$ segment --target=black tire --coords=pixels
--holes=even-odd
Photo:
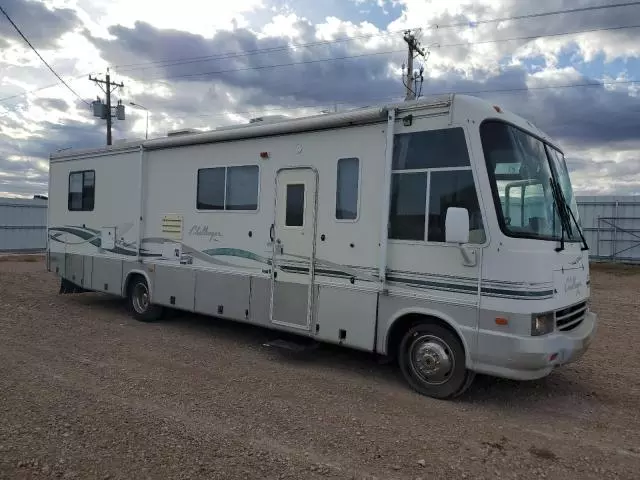
[[[423,395],[439,399],[449,399],[462,395],[472,383],[475,376],[474,372],[467,370],[465,363],[465,354],[463,346],[457,335],[446,328],[436,324],[425,322],[414,325],[403,337],[399,348],[398,357],[399,365],[405,379],[414,390]]]
[[[161,318],[164,309],[160,305],[155,305],[150,302],[149,288],[144,277],[138,275],[131,280],[128,290],[128,305],[132,316],[139,321],[148,322],[152,322]]]

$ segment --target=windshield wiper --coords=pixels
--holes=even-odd
[[[566,211],[566,204],[563,200],[560,188],[552,176],[549,180],[550,186],[560,220],[561,228],[561,232],[560,247],[556,247],[554,251],[559,252],[565,250],[565,230],[570,237],[572,235],[571,226]]]
[[[564,203],[566,210],[568,210],[569,214],[575,225],[581,238],[583,245],[581,248],[581,251],[586,251],[590,249],[587,243],[581,228],[576,218],[575,217],[573,212],[568,203],[561,192],[560,193],[561,199]]]
[[[561,247],[556,249],[556,251],[562,251],[564,248],[564,226],[565,222],[568,222],[567,227],[567,232],[571,237],[572,233],[571,224],[569,218],[572,220],[576,227],[581,238],[583,245],[580,250],[583,251],[590,250],[578,221],[574,215],[572,210],[565,198],[557,181],[552,178],[550,180],[552,190],[556,198],[556,202],[562,204],[557,206],[561,217],[561,223],[563,224],[563,231],[561,239]],[[567,211],[569,214],[567,217]],[[565,221],[562,221],[564,217]]]

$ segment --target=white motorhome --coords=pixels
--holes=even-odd
[[[98,291],[128,298],[133,316],[143,321],[155,320],[165,306],[256,324],[397,359],[405,379],[419,393],[444,399],[463,393],[477,373],[522,380],[537,379],[584,354],[596,331],[596,315],[589,310],[590,283],[587,250],[563,153],[550,138],[526,120],[482,100],[467,96],[448,96],[295,119],[251,122],[238,127],[170,136],[90,150],[58,152],[50,157],[48,269],[62,277],[61,292]]]

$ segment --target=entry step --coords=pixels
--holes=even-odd
[[[314,340],[301,338],[302,339],[289,339],[280,338],[264,343],[262,346],[276,348],[280,349],[299,353],[317,348],[318,342]]]

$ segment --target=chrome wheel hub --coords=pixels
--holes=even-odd
[[[146,312],[148,308],[149,304],[149,295],[147,287],[143,284],[138,283],[134,288],[133,295],[132,294],[133,305],[136,312],[142,314]]]
[[[412,369],[424,382],[435,385],[445,383],[448,379],[455,366],[455,362],[450,348],[444,341],[436,337],[429,335],[422,335],[415,338],[411,344],[410,349],[410,360]]]

